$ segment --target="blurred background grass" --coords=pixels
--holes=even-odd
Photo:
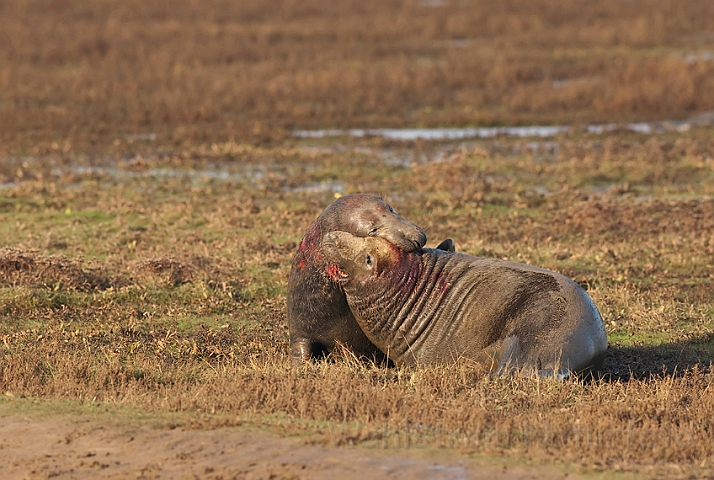
[[[268,2],[194,1],[143,1],[7,0],[0,4],[0,131],[4,149],[57,144],[70,148],[110,141],[119,134],[153,133],[173,142],[238,140],[260,142],[281,138],[293,128],[309,128],[580,123],[678,119],[714,109],[714,4],[694,0],[576,1],[564,0],[412,1],[347,0],[342,2],[274,0]]]

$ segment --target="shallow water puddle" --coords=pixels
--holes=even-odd
[[[320,138],[344,136],[351,137],[357,137],[376,136],[392,140],[408,141],[421,140],[452,140],[474,138],[492,138],[500,136],[519,138],[536,137],[544,138],[552,137],[574,131],[577,127],[561,125],[551,126],[493,127],[465,128],[450,128],[354,129],[294,130],[292,136],[302,138]],[[586,126],[582,129],[589,133],[598,134],[617,131],[627,131],[646,134],[659,133],[667,131],[686,131],[693,125],[687,120],[683,121],[647,122],[621,124],[614,123],[606,124],[594,124]]]
[[[188,182],[193,186],[202,186],[216,182],[233,182],[237,184],[247,184],[252,188],[268,188],[291,192],[307,192],[311,193],[328,192],[343,193],[346,189],[345,183],[337,180],[305,181],[300,183],[290,182],[290,170],[285,164],[221,162],[213,162],[200,168],[160,166],[139,169],[128,167],[112,159],[77,159],[75,163],[58,164],[48,159],[31,157],[0,159],[7,164],[22,165],[23,176],[13,179],[11,175],[6,177],[9,181],[0,181],[0,190],[11,189],[19,186],[24,179],[41,178],[57,180],[71,178],[81,181],[89,179],[106,179],[118,182],[133,180],[175,180]],[[312,168],[307,165],[304,170],[308,171]]]
[[[561,146],[560,140],[552,138],[579,130],[596,135],[611,132],[632,132],[644,134],[678,131],[683,132],[693,127],[714,125],[714,111],[704,113],[683,121],[618,124],[592,124],[585,127],[561,126],[543,126],[458,128],[360,129],[295,130],[292,136],[306,140],[308,144],[296,145],[295,149],[310,157],[325,154],[353,154],[370,157],[389,167],[409,168],[415,165],[447,161],[457,154],[476,150],[506,158],[527,154],[536,162],[557,160]],[[166,166],[161,162],[152,166],[141,163],[134,164],[132,159],[94,158],[80,157],[62,160],[54,157],[17,156],[1,158],[3,168],[0,172],[0,190],[15,188],[26,179],[74,177],[81,181],[85,178],[102,177],[117,181],[136,179],[173,179],[190,182],[196,187],[213,182],[234,182],[255,188],[291,192],[333,192],[342,193],[347,190],[345,183],[337,179],[317,181],[309,178],[311,169],[317,166],[304,157],[291,163],[244,163],[240,161],[206,161],[197,167]],[[397,143],[380,146],[351,145],[349,141],[337,141],[331,145],[310,145],[309,139],[380,137],[385,139],[405,142],[419,140],[428,141],[417,146]],[[156,140],[156,133],[133,135],[132,140]],[[296,167],[301,173],[296,177]]]
[[[167,167],[136,171],[110,165],[99,165],[95,166],[71,166],[67,168],[54,168],[51,173],[56,176],[61,176],[68,173],[78,175],[105,175],[115,179],[138,178],[166,178],[189,179],[195,182],[215,180],[226,181],[255,180],[267,177],[269,166],[263,165],[242,166],[241,171],[228,171],[217,166],[205,169],[171,168]]]
[[[392,140],[410,141],[417,140],[453,140],[471,138],[492,138],[500,135],[516,137],[547,137],[554,136],[560,133],[567,133],[570,128],[561,126],[543,127],[532,126],[534,127],[495,127],[473,128],[439,128],[407,129],[353,129],[341,130],[337,129],[319,130],[297,130],[293,132],[293,136],[303,138],[320,138],[342,136],[356,137],[377,136]]]

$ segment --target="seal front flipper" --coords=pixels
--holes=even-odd
[[[454,253],[455,253],[455,245],[452,239],[448,238],[450,239],[446,239],[436,246],[435,249],[449,252]]]
[[[311,342],[307,339],[297,339],[291,341],[291,361],[294,366],[308,360],[312,357],[311,352]]]
[[[326,355],[327,351],[322,345],[307,338],[297,338],[295,339],[291,339],[290,345],[291,353],[291,361],[293,365],[297,365],[314,358],[319,358]]]
[[[562,381],[570,377],[570,370],[561,368],[556,370],[554,369],[542,369],[537,371],[537,378],[552,378],[557,380]]]

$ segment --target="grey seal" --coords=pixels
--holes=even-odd
[[[380,238],[400,251],[414,251],[426,245],[426,236],[421,228],[403,218],[386,202],[378,196],[367,194],[355,194],[341,197],[330,204],[307,230],[294,255],[287,288],[287,315],[291,355],[294,363],[319,357],[331,352],[340,344],[352,350],[357,356],[370,358],[382,362],[385,358],[383,352],[370,341],[355,320],[339,283],[334,281],[334,267],[326,261],[322,247],[322,240],[325,234],[335,231],[348,232],[356,237]],[[441,244],[443,248],[453,248],[453,242],[447,240]]]
[[[403,250],[380,238],[359,238],[347,232],[334,231],[325,233],[321,242],[333,280],[341,285],[357,322],[370,340],[396,364],[442,364],[464,357],[487,363],[494,374],[518,371],[525,375],[535,374],[565,377],[571,373],[595,372],[602,365],[608,345],[604,323],[598,310],[586,292],[574,281],[556,272],[528,265],[492,258],[485,258],[426,248]]]

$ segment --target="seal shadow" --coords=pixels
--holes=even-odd
[[[714,333],[708,333],[691,339],[664,343],[654,346],[623,346],[616,344],[609,346],[605,360],[600,372],[600,377],[606,381],[627,381],[631,379],[647,379],[666,375],[681,376],[696,366],[714,369]]]

